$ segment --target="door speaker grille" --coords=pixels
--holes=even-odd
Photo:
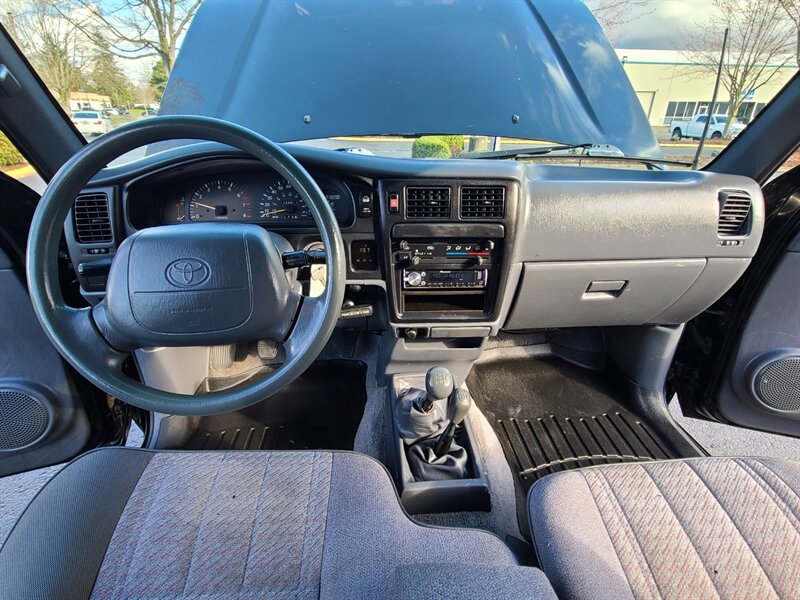
[[[769,363],[758,371],[755,381],[755,390],[760,400],[769,407],[783,411],[800,411],[800,356],[779,359]]]
[[[44,434],[47,429],[49,417],[46,407],[36,398],[26,393],[13,389],[0,389],[0,450],[12,450],[29,445],[36,441]]]

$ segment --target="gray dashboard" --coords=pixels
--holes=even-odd
[[[689,171],[641,170],[536,164],[509,161],[388,159],[289,145],[285,146],[331,194],[348,253],[348,284],[379,288],[385,295],[384,326],[401,336],[411,329],[431,338],[494,335],[501,329],[522,330],[558,327],[684,323],[710,306],[738,279],[758,247],[763,229],[764,205],[759,185],[747,178]],[[230,182],[232,175],[243,179],[235,185],[249,197],[252,222],[278,231],[297,249],[315,241],[315,230],[296,207],[292,219],[259,219],[258,211],[271,218],[282,207],[254,205],[273,201],[267,192],[276,182],[235,150],[212,144],[194,144],[164,151],[125,165],[104,169],[87,187],[82,197],[106,195],[110,236],[100,241],[80,242],[73,215],[65,228],[69,251],[85,296],[92,298],[104,293],[103,269],[92,266],[111,259],[117,245],[135,229],[161,224],[170,205],[192,225],[187,203],[204,180]],[[485,269],[491,279],[483,304],[455,301],[477,290],[439,289],[435,301],[416,312],[403,309],[402,298],[413,299],[404,282],[411,271],[425,268],[397,252],[409,245],[479,241],[494,248],[482,267],[479,258],[450,267],[437,263],[437,275],[459,268]],[[463,213],[465,189],[503,189],[504,210],[484,219]],[[448,216],[420,217],[405,210],[415,188],[448,190]],[[392,213],[389,194],[397,194],[401,210]]]

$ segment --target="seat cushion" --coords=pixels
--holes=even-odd
[[[385,597],[395,600],[451,600],[458,599],[481,600],[526,600],[537,599],[558,600],[545,575],[540,570],[527,567],[517,567],[435,563],[403,565],[396,568],[393,576],[388,582]]]
[[[595,467],[559,473],[542,478],[531,489],[528,508],[533,538],[541,566],[562,600],[592,599],[693,598],[800,598],[800,463],[774,459],[730,458],[700,458],[683,460]]]
[[[18,598],[96,598],[109,599],[204,598],[382,598],[397,566],[416,563],[477,565],[521,569],[510,549],[495,536],[487,532],[424,527],[410,520],[401,507],[393,485],[384,467],[369,457],[353,453],[315,452],[154,452],[126,449],[104,449],[82,456],[54,477],[25,511],[0,553],[0,596]]]

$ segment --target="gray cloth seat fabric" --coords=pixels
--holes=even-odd
[[[414,564],[454,565],[449,574],[461,568],[487,569],[485,597],[493,597],[491,577],[502,579],[504,568],[517,574],[530,585],[530,598],[556,598],[541,571],[519,566],[512,552],[497,537],[486,532],[424,527],[410,520],[401,507],[387,471],[375,460],[360,454],[327,452],[156,452],[126,449],[105,449],[88,453],[65,467],[44,488],[25,511],[0,552],[0,598],[192,599],[351,598],[393,597],[399,576],[416,574],[415,582],[404,581],[403,590],[433,588],[442,578],[435,572],[414,569]],[[462,596],[456,578],[452,597]],[[465,581],[466,589],[475,590],[475,581]]]
[[[561,600],[656,598],[673,599],[800,598],[800,463],[775,459],[731,458],[700,458],[684,460],[594,467],[553,474],[541,479],[530,489],[528,506],[532,534],[540,564]]]

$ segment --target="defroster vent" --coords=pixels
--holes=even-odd
[[[462,219],[503,219],[505,212],[505,188],[502,186],[465,186],[461,188],[460,213]]]
[[[451,191],[449,187],[408,187],[406,190],[406,217],[410,219],[448,219],[450,216],[451,198]]]
[[[724,191],[719,193],[719,201],[720,209],[718,221],[718,237],[725,237],[747,235],[748,224],[752,203],[750,196],[744,192],[731,191],[727,192]]]
[[[108,243],[113,241],[113,237],[108,204],[108,196],[102,193],[80,195],[75,201],[73,209],[73,217],[75,233],[77,241],[82,244]]]

